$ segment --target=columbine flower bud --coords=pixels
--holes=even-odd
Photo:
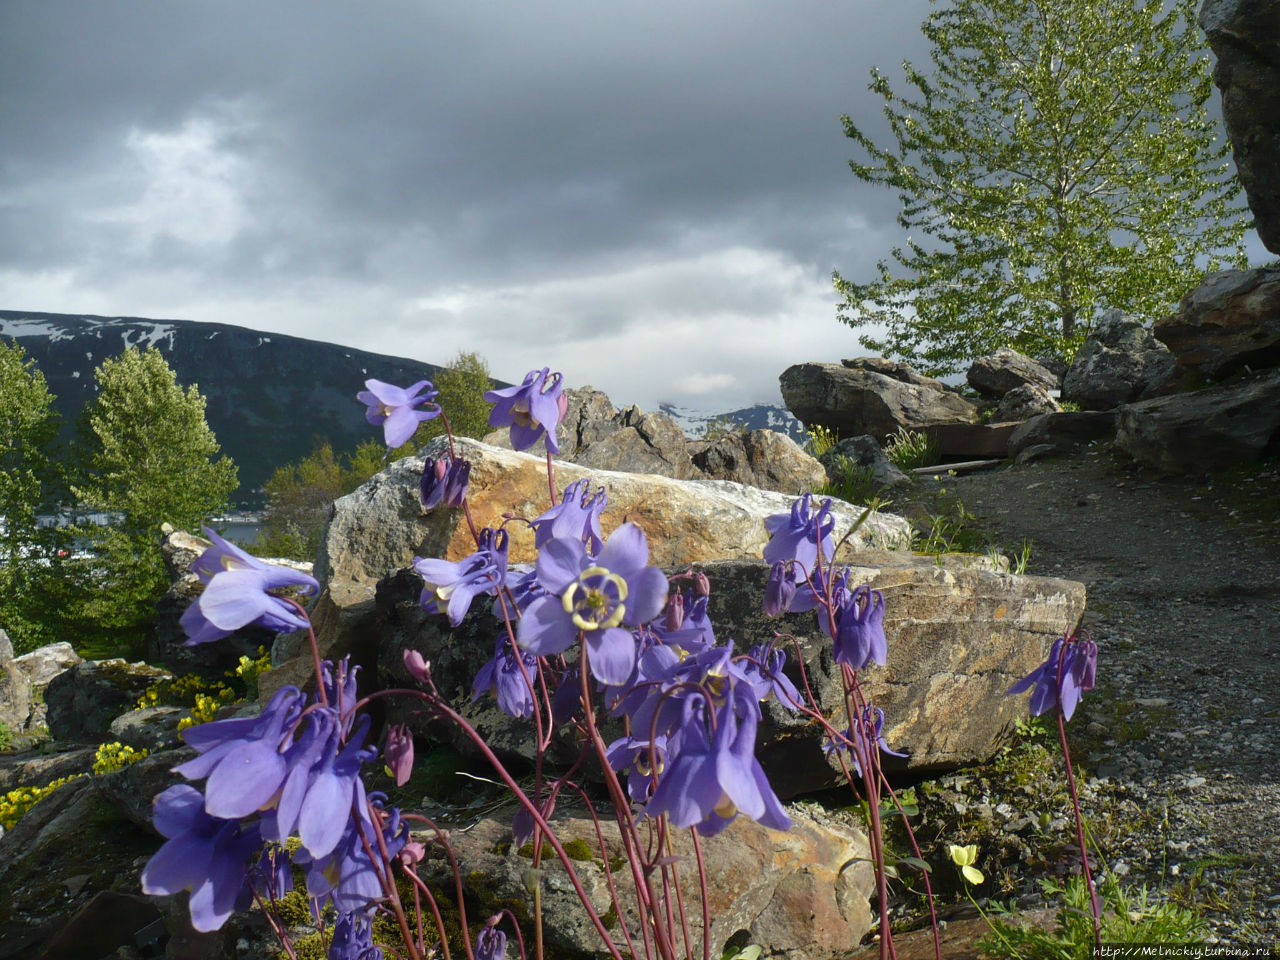
[[[407,726],[402,723],[389,727],[384,752],[388,771],[393,777],[397,786],[403,786],[411,776],[414,760],[414,743],[412,735]]]
[[[405,666],[413,678],[424,684],[430,684],[431,663],[423,658],[422,654],[415,650],[405,650],[403,657]]]
[[[675,632],[682,628],[685,617],[683,596],[677,592],[669,597],[666,611],[665,626],[667,631]]]
[[[425,845],[416,841],[409,841],[397,855],[396,859],[400,862],[402,866],[413,866],[422,861],[425,856]]]
[[[698,596],[705,597],[709,596],[711,588],[709,579],[705,573],[699,571],[694,573],[693,579],[695,590]]]
[[[763,608],[765,615],[769,617],[776,617],[788,611],[797,589],[794,570],[790,561],[780,561],[773,563],[766,587]]]

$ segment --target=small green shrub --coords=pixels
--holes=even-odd
[[[839,438],[837,432],[820,425],[816,425],[808,430],[808,436],[802,445],[806,452],[815,458],[820,457],[834,447]]]
[[[12,745],[13,734],[7,724],[0,722],[0,753],[9,750]]]
[[[938,454],[936,446],[925,432],[908,430],[904,427],[900,427],[896,434],[889,438],[884,446],[885,455],[897,466],[904,471],[934,465],[938,462]]]
[[[872,468],[860,466],[851,458],[842,455],[836,458],[833,471],[837,477],[834,481],[825,485],[818,493],[822,496],[830,496],[854,505],[865,505],[876,497],[877,489]]]

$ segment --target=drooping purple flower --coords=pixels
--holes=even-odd
[[[263,843],[256,824],[244,825],[237,819],[224,819],[211,816],[205,810],[204,797],[192,786],[180,784],[168,788],[153,800],[153,825],[167,840],[145,866],[141,876],[143,892],[154,895],[173,895],[185,889],[191,890],[190,909],[192,926],[203,933],[218,930],[235,910],[247,907],[251,892],[248,886],[248,861]]]
[[[457,563],[439,559],[416,558],[413,566],[426,583],[420,599],[423,607],[427,613],[442,612],[443,605],[454,628],[460,624],[475,597],[482,593],[494,595],[506,579],[508,536],[505,530],[495,531],[487,529],[481,533],[479,549]]]
[[[750,648],[746,659],[742,665],[759,701],[763,701],[774,695],[783,706],[794,711],[803,706],[803,701],[796,687],[783,671],[786,661],[786,651],[765,644]]]
[[[372,944],[372,922],[360,912],[341,915],[334,925],[332,939],[327,955],[327,960],[382,960],[384,955],[382,950]]]
[[[533,693],[529,684],[537,675],[537,658],[524,651],[520,651],[521,660],[529,678],[528,682],[506,636],[501,636],[496,640],[494,657],[485,663],[477,674],[473,683],[473,702],[489,692],[494,692],[500,710],[509,716],[519,718],[531,716],[534,711]]]
[[[477,936],[475,955],[477,960],[505,960],[507,939],[506,934],[497,928],[498,916],[489,921]]]
[[[550,373],[549,368],[528,372],[521,385],[484,392],[484,400],[496,404],[490,414],[488,424],[493,427],[509,427],[513,449],[519,451],[526,450],[544,436],[547,449],[553,454],[560,453],[555,431],[567,408],[567,399],[563,393],[561,373]]]
[[[206,584],[203,592],[181,617],[180,623],[189,638],[186,645],[194,645],[218,640],[250,624],[256,624],[278,632],[306,628],[307,620],[292,604],[269,591],[289,587],[298,588],[303,595],[317,592],[319,585],[314,578],[302,572],[259,560],[205,528],[205,534],[214,543],[193,563],[192,568]]]
[[[897,757],[907,757],[908,753],[892,750],[884,739],[882,733],[884,714],[882,709],[869,707],[864,709],[860,722],[861,732],[869,743],[874,742],[881,753]],[[837,733],[837,738],[825,737],[822,748],[825,755],[844,752],[850,757],[856,774],[861,777],[862,770],[857,751],[853,747],[855,735],[851,727]]]
[[[770,564],[794,559],[799,569],[813,575],[820,544],[824,562],[829,562],[834,552],[833,532],[835,521],[831,514],[832,499],[826,498],[816,513],[811,515],[812,494],[807,493],[794,502],[789,513],[771,515],[765,522],[766,530],[773,535],[763,551],[763,558]]]
[[[461,507],[468,493],[471,462],[463,459],[437,459],[428,457],[425,461],[420,486],[420,496],[424,509],[428,512],[441,505],[451,508]]]
[[[282,788],[277,814],[280,832],[288,834],[296,829],[304,847],[315,857],[324,857],[332,851],[342,838],[344,826],[352,817],[353,804],[364,795],[359,787],[361,766],[377,757],[376,747],[364,747],[371,722],[369,716],[360,716],[348,740],[339,748],[336,725],[332,727],[324,741],[324,746],[309,765],[296,764]]]
[[[680,747],[646,807],[648,816],[667,815],[671,824],[681,828],[695,826],[707,837],[721,832],[739,813],[774,829],[787,830],[791,822],[768,782],[754,752],[758,717],[750,711],[740,718],[731,699],[716,712],[716,728],[713,738],[708,732],[703,718],[704,706],[691,699],[686,702],[680,733]]]
[[[1093,688],[1096,675],[1097,645],[1093,642],[1074,635],[1056,639],[1046,661],[1006,691],[1007,695],[1019,694],[1034,686],[1030,700],[1030,714],[1037,717],[1059,705],[1062,710],[1064,719],[1070,720],[1084,692]]]
[[[410,778],[414,763],[414,738],[407,724],[393,724],[388,729],[384,752],[387,767],[397,786],[403,786]]]
[[[836,633],[833,639],[834,660],[860,671],[873,663],[883,666],[887,663],[887,642],[883,625],[885,606],[883,594],[864,584],[851,591],[841,587],[837,589],[835,611]],[[823,631],[831,635],[826,616],[820,616],[819,621]]]
[[[629,629],[656,617],[666,602],[669,581],[660,569],[648,565],[648,545],[644,534],[636,524],[627,523],[615,530],[596,558],[589,555],[579,539],[554,539],[540,550],[537,563],[537,580],[547,594],[531,602],[518,624],[519,645],[541,657],[565,651],[581,632],[585,640],[589,666],[596,679],[605,684],[622,684],[630,677],[636,661],[636,641]]]
[[[626,773],[628,794],[635,803],[646,803],[657,777],[663,774],[665,768],[667,736],[659,734],[650,745],[649,740],[630,737],[622,737],[610,744],[606,752],[606,757],[611,767],[619,773]]]
[[[370,424],[383,426],[385,443],[389,449],[398,448],[410,440],[420,423],[434,418],[441,413],[439,405],[433,402],[438,394],[429,380],[420,381],[407,388],[402,388],[372,378],[365,381],[366,390],[357,393],[357,399],[367,405],[366,418]]]
[[[185,741],[198,752],[198,756],[174,768],[180,775],[193,780],[207,778],[205,804],[209,815],[230,819],[246,817],[272,805],[289,771],[289,764],[281,748],[300,714],[301,693],[293,686],[279,689],[258,717],[215,721],[189,728],[183,734]]]
[[[396,808],[384,812],[381,808],[385,797],[380,793],[366,795],[362,781],[356,779],[356,801],[352,808],[359,814],[346,817],[341,838],[330,853],[323,857],[314,857],[303,847],[295,856],[295,862],[307,868],[306,883],[309,896],[319,899],[330,898],[339,914],[359,912],[370,915],[383,895],[378,869],[365,852],[362,835],[372,850],[379,851],[377,831],[381,831],[388,857],[395,859],[408,840],[408,829]],[[370,805],[374,808],[376,819],[370,815]]]
[[[416,680],[426,685],[430,685],[431,662],[426,660],[418,650],[406,649],[403,655],[403,661],[407,671]]]
[[[559,503],[551,507],[529,523],[535,533],[535,547],[540,549],[553,539],[580,539],[586,544],[589,552],[596,553],[602,548],[602,536],[600,518],[608,499],[603,486],[590,495],[590,481],[586,478],[581,478],[566,486]]]

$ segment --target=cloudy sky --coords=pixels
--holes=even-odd
[[[569,385],[595,384],[621,403],[671,403],[712,412],[779,398],[777,376],[790,363],[858,355],[855,333],[836,321],[831,271],[862,278],[900,240],[893,194],[854,179],[839,119],[844,112],[883,142],[878,101],[865,87],[873,64],[897,78],[903,57],[924,65],[929,50],[918,31],[928,0],[876,4],[846,0],[542,0],[340,2],[336,0],[125,0],[110,3],[4,0],[0,19],[0,308],[225,322],[444,364],[461,350],[479,351],[500,378],[516,381],[533,365],[561,369]]]

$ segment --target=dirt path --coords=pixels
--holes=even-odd
[[[1089,598],[1084,625],[1099,645],[1098,689],[1089,694],[1072,724],[1094,776],[1089,804],[1096,815],[1128,818],[1120,840],[1107,852],[1115,869],[1204,911],[1220,937],[1230,942],[1280,942],[1280,705],[1280,469],[1275,465],[1208,478],[1162,478],[1118,464],[1106,450],[1091,450],[1072,457],[938,481],[975,516],[974,524],[1012,552],[1027,538],[1033,543],[1027,572],[1084,581]]]

